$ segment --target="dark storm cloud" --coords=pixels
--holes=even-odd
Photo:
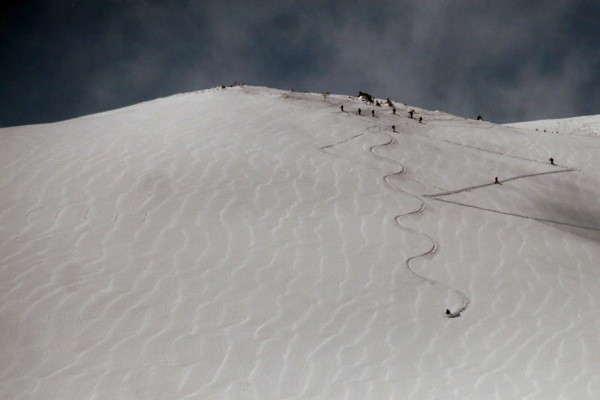
[[[0,126],[53,121],[114,108],[166,95],[240,81],[256,85],[312,91],[354,94],[360,90],[406,103],[472,117],[480,113],[490,120],[501,122],[599,113],[600,95],[600,7],[596,1],[375,1],[189,1],[171,2],[149,1],[55,1],[15,2],[3,8],[0,20]]]

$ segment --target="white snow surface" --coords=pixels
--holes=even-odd
[[[507,126],[511,126],[524,129],[543,131],[547,133],[578,135],[593,136],[600,137],[600,118],[596,115],[592,116],[586,116],[571,118],[544,120],[523,122],[507,124]]]
[[[551,125],[503,126],[415,108],[423,123],[407,117],[408,107],[396,102],[397,115],[387,106],[376,107],[349,96],[300,93],[246,86],[189,93],[59,123],[0,129],[0,399],[593,399],[600,395],[600,144],[598,134],[559,134],[600,124],[600,115],[564,121],[555,135],[533,129]],[[446,308],[460,317],[445,319]]]

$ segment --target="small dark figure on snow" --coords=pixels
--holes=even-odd
[[[421,123],[422,123],[422,117],[419,117],[418,122]]]
[[[396,128],[395,125],[392,125],[392,128],[393,132],[396,132]]]
[[[372,111],[372,115],[374,118],[375,114],[375,112],[373,109]]]
[[[460,316],[460,311],[454,312],[449,311],[451,310],[446,309],[445,317],[446,316],[448,318],[455,318]]]
[[[549,159],[549,160],[551,164],[552,165],[556,165],[554,163],[554,159],[552,158]]]
[[[394,109],[392,111],[395,116],[396,114],[396,108],[392,108]]]
[[[358,114],[361,115],[361,110],[359,107],[358,112]]]
[[[495,176],[495,182],[493,183],[498,184],[500,183],[497,176],[496,178]]]
[[[477,121],[483,121],[483,119],[481,115],[478,115],[477,117]]]
[[[342,104],[340,107],[342,113],[343,111],[344,113],[344,108]]]
[[[409,113],[409,118],[413,119],[411,118],[413,118],[414,110],[411,109],[408,113]]]

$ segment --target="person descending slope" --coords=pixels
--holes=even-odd
[[[344,108],[343,105],[340,105],[341,112],[344,112]]]

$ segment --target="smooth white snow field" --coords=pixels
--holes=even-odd
[[[0,129],[0,398],[13,400],[248,399],[598,399],[600,395],[600,136],[580,129],[600,126],[600,116],[565,121],[557,134],[530,126],[503,126],[415,108],[415,119],[408,118],[409,106],[368,105],[356,97],[302,93],[245,86],[214,89],[170,97],[104,113],[51,124]]]
[[[546,120],[523,122],[507,124],[509,126],[533,130],[542,131],[546,130],[546,133],[565,134],[576,135],[595,136],[600,137],[600,118],[597,116],[582,116],[582,117],[558,119]]]

